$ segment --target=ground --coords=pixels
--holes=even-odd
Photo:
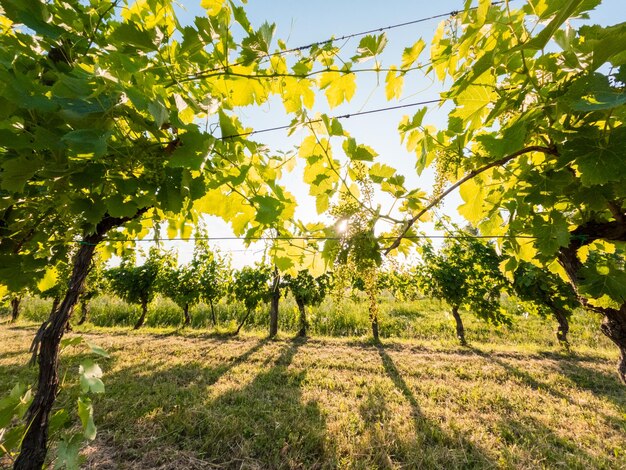
[[[554,347],[477,343],[465,348],[446,342],[386,339],[381,346],[357,338],[267,339],[252,333],[242,337],[220,336],[197,331],[151,330],[135,333],[125,328],[93,329],[83,336],[109,350],[111,359],[98,359],[105,373],[106,393],[94,399],[98,436],[84,451],[86,469],[134,468],[228,468],[263,469],[286,468],[581,468],[626,469],[626,394],[615,373],[616,352],[609,348],[581,348],[568,354]],[[0,326],[0,394],[6,394],[14,382],[33,380],[36,370],[25,367],[35,325],[5,326]],[[75,402],[77,361],[87,353],[73,347],[63,354],[64,387],[57,402],[71,408]]]

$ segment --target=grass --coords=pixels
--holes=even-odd
[[[447,344],[456,344],[454,322],[446,305],[439,301],[426,298],[413,301],[399,302],[389,296],[382,296],[380,300],[380,333],[383,338],[430,340]],[[527,343],[557,346],[555,334],[556,323],[552,318],[545,319],[526,314],[521,306],[511,300],[504,300],[503,305],[513,320],[513,325],[496,327],[479,320],[468,312],[462,314],[468,340],[489,343],[522,346]],[[348,298],[338,305],[329,297],[320,306],[307,308],[307,314],[310,325],[310,334],[316,336],[341,336],[348,337],[369,335],[371,330],[366,302],[358,297]],[[139,315],[139,307],[128,305],[116,297],[105,295],[92,300],[89,310],[89,325],[100,327],[133,327]],[[232,332],[245,313],[245,307],[238,303],[219,302],[215,307],[218,325],[213,329],[210,308],[202,303],[191,308],[192,328],[202,331]],[[574,316],[570,337],[573,344],[594,349],[598,346],[610,349],[611,343],[599,330],[599,317],[579,312]],[[150,305],[145,325],[155,331],[170,331],[182,326],[182,310],[169,299],[158,296]],[[51,301],[29,296],[22,303],[21,318],[27,322],[40,323],[48,318]],[[299,328],[297,307],[292,296],[280,300],[279,330],[295,334]],[[261,333],[268,330],[268,306],[262,306],[252,313],[246,325],[246,330]],[[0,319],[9,313],[5,306],[4,312],[0,308]],[[75,319],[81,315],[78,310],[74,315]]]
[[[98,437],[84,449],[86,468],[238,468],[255,469],[338,468],[361,469],[396,468],[626,468],[626,395],[614,372],[617,352],[597,334],[597,319],[577,314],[572,325],[573,352],[565,354],[554,343],[551,323],[534,317],[522,318],[510,329],[496,328],[468,319],[467,326],[471,347],[463,348],[454,343],[452,323],[433,302],[429,311],[423,304],[418,317],[411,306],[383,305],[383,315],[390,324],[409,317],[412,337],[386,339],[376,346],[363,337],[293,339],[284,331],[277,340],[267,340],[259,328],[237,338],[206,330],[181,330],[171,327],[148,328],[137,333],[122,327],[81,327],[88,339],[105,347],[112,357],[98,361],[105,372],[106,393],[94,399]],[[35,324],[26,322],[16,325],[0,325],[0,397],[17,381],[32,382],[37,371],[24,367]],[[75,348],[65,351],[62,363],[65,385],[57,404],[71,408],[75,405],[77,362],[85,353]]]

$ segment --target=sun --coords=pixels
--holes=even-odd
[[[344,219],[339,221],[335,224],[335,228],[338,233],[342,234],[346,232],[348,228],[348,220]]]

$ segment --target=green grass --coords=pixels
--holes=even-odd
[[[315,337],[306,341],[290,339],[295,327],[286,303],[281,313],[286,329],[277,340],[266,341],[260,321],[239,338],[208,329],[178,329],[174,326],[151,327],[135,332],[126,327],[82,327],[77,329],[110,352],[112,358],[99,360],[105,373],[106,394],[94,398],[98,437],[84,449],[86,468],[291,468],[342,468],[367,469],[390,468],[626,468],[626,394],[615,373],[616,351],[598,332],[597,318],[578,313],[572,321],[572,353],[561,352],[553,338],[553,325],[538,318],[520,316],[512,328],[495,328],[466,316],[470,348],[456,346],[451,322],[438,302],[424,301],[405,304],[382,303],[383,333],[401,332],[401,337],[383,340],[383,346],[375,346],[365,337]],[[17,325],[0,325],[0,396],[6,394],[15,381],[32,382],[37,371],[24,366],[36,324],[25,321]],[[315,331],[364,333],[370,330],[357,303],[342,324],[327,304],[314,311]],[[73,408],[76,397],[76,368],[83,351],[73,348],[63,354],[62,368],[65,384],[57,405]]]
[[[454,322],[445,303],[430,299],[423,299],[409,302],[400,302],[387,295],[380,298],[380,333],[383,338],[395,338],[439,341],[445,344],[456,343]],[[557,345],[555,334],[556,322],[551,318],[543,319],[533,315],[525,315],[521,306],[511,300],[505,299],[502,306],[510,313],[513,325],[496,327],[477,319],[469,312],[462,313],[468,341],[510,345],[539,344],[552,347]],[[311,334],[317,336],[330,336],[359,337],[369,335],[371,330],[366,302],[358,298],[347,298],[337,306],[329,297],[319,307],[307,308]],[[113,296],[105,295],[92,300],[89,309],[89,325],[100,327],[133,327],[139,315],[139,307],[130,305]],[[192,327],[201,331],[226,332],[235,330],[236,326],[245,313],[243,304],[220,302],[214,307],[219,325],[215,329],[212,324],[210,309],[207,305],[201,304],[191,309]],[[599,317],[579,311],[574,315],[570,336],[572,343],[580,347],[610,347],[610,343],[599,330]],[[168,299],[158,296],[150,305],[145,327],[174,330],[182,325],[182,310]],[[51,302],[34,297],[23,300],[21,318],[25,321],[40,323],[48,317]],[[290,295],[280,302],[279,327],[281,331],[294,334],[299,330],[297,306]],[[267,331],[269,320],[268,306],[262,306],[250,315],[245,330],[261,333]],[[9,311],[5,308],[4,312],[0,309],[0,322]],[[81,315],[77,308],[74,321]]]

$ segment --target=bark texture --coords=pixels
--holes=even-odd
[[[143,299],[141,303],[141,313],[139,318],[134,326],[134,330],[138,329],[144,324],[148,309],[148,301],[147,299]]]
[[[597,307],[590,305],[587,299],[581,295],[578,289],[579,283],[579,272],[583,265],[578,256],[577,251],[582,246],[600,238],[623,241],[626,231],[626,224],[622,219],[621,223],[611,222],[602,224],[590,223],[577,228],[573,233],[579,235],[572,238],[569,245],[560,249],[558,259],[568,275],[569,280],[582,305],[588,309],[602,314],[604,318],[600,327],[602,332],[617,346],[620,352],[620,357],[617,370],[620,379],[626,386],[626,303],[623,303],[619,309]]]
[[[620,358],[617,371],[620,379],[626,386],[626,306],[622,306],[621,310],[611,309],[606,309],[603,321],[600,327],[602,332],[620,349]]]
[[[19,316],[20,310],[21,297],[13,297],[10,302],[11,308],[11,321],[12,323],[16,322]]]
[[[242,320],[238,326],[234,334],[237,335],[238,335],[241,329],[247,320],[250,315],[252,310],[248,308],[247,312]]]
[[[54,315],[54,314],[59,306],[61,300],[59,296],[53,298],[51,307],[50,316]]]
[[[84,299],[80,301],[81,307],[81,317],[79,320],[78,325],[81,325],[85,323],[88,317],[88,301]]]
[[[307,337],[308,324],[306,316],[306,313],[304,301],[300,297],[296,297],[296,303],[298,307],[300,315],[299,316],[299,320],[300,328],[298,334],[299,337]]]
[[[184,326],[189,326],[191,323],[191,318],[189,312],[189,305],[187,304],[185,304],[183,308],[184,320]]]
[[[275,266],[270,302],[270,315],[269,336],[270,338],[276,336],[278,332],[279,300],[280,300],[280,276],[276,267]]]
[[[460,315],[458,311],[458,307],[453,305],[452,310],[452,316],[454,317],[456,325],[456,334],[459,341],[462,346],[466,346],[467,344],[465,337],[465,332],[463,323]]]
[[[91,266],[95,249],[98,243],[102,241],[108,231],[131,219],[105,216],[96,227],[95,233],[85,236],[73,260],[73,269],[69,282],[68,289],[58,308],[42,325],[35,336],[31,349],[33,359],[37,358],[39,366],[37,389],[33,400],[26,414],[26,419],[29,425],[21,445],[20,452],[14,464],[15,470],[38,470],[43,467],[48,449],[48,434],[49,416],[58,392],[59,382],[58,367],[60,342],[68,323],[73,309],[79,298]],[[139,210],[135,217],[142,215],[145,210]]]
[[[213,301],[209,301],[213,325],[215,328],[217,324],[216,318]]]
[[[558,323],[558,327],[556,333],[557,339],[561,344],[567,348],[569,348],[569,342],[567,337],[569,330],[569,323],[568,318],[566,313],[557,308],[553,308],[553,312]]]

